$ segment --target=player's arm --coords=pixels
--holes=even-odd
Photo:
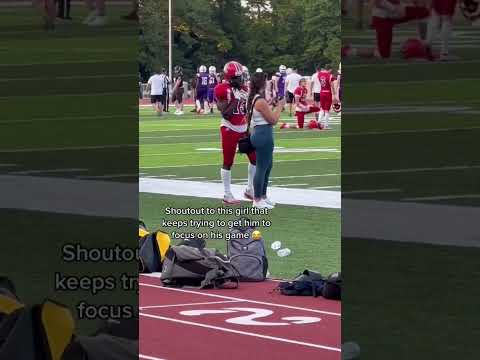
[[[223,118],[224,118],[228,120],[233,114],[238,105],[238,100],[234,98],[233,100],[229,102],[226,100],[218,100],[217,98],[217,107],[218,109],[221,113]]]
[[[335,102],[339,101],[337,99],[337,91],[336,86],[337,80],[336,78],[332,76],[331,79],[330,83],[331,91],[333,97],[333,101]]]

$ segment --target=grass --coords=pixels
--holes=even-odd
[[[157,117],[150,107],[141,107],[140,112],[140,175],[174,180],[187,178],[193,181],[219,182],[219,165],[221,161],[219,130],[220,119],[218,114],[210,115],[195,115],[187,111],[183,117],[168,114],[161,118]],[[279,205],[265,217],[273,224],[268,228],[260,228],[267,245],[270,265],[270,272],[273,277],[292,277],[306,268],[314,269],[326,274],[340,269],[340,214],[339,210],[285,205]],[[271,185],[280,187],[307,188],[327,187],[331,190],[340,190],[340,127],[337,121],[331,131],[325,132],[306,130],[276,130],[275,135],[276,146],[291,152],[276,153]],[[218,200],[189,197],[149,194],[140,194],[140,215],[150,228],[161,228],[163,219],[183,219],[165,214],[165,207],[203,207],[216,208],[223,205]],[[233,184],[245,184],[247,159],[239,154],[232,170]],[[270,244],[275,241],[281,241],[283,245],[291,249],[293,254],[286,258],[280,258],[270,248]],[[217,240],[209,238],[207,245],[225,251],[225,240]],[[208,232],[207,229],[184,229],[166,228],[171,232]],[[236,217],[215,215],[208,218],[229,220]],[[294,120],[285,115],[282,121],[292,122]],[[225,233],[228,229],[224,228],[216,230]],[[320,152],[316,151],[323,149],[335,150]],[[250,206],[248,202],[239,207]],[[294,148],[304,152],[293,152]]]

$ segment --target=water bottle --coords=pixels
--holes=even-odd
[[[280,249],[281,247],[281,243],[280,241],[276,241],[272,243],[271,246],[272,250],[275,250],[276,251]]]
[[[277,251],[277,255],[280,257],[285,257],[290,255],[291,254],[291,250],[287,248],[285,248]]]

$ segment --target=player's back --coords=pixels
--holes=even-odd
[[[200,88],[207,88],[209,83],[209,74],[205,72],[201,72],[203,73],[199,73],[197,81],[197,87]]]
[[[318,78],[320,83],[322,93],[323,92],[331,92],[331,87],[332,75],[329,71],[325,70],[321,70],[318,74]]]
[[[210,89],[214,89],[217,86],[218,82],[216,74],[209,74],[208,79],[208,86]]]

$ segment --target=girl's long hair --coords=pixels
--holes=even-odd
[[[250,90],[247,105],[248,113],[252,112],[251,111],[251,107],[253,106],[253,100],[254,98],[257,94],[264,98],[264,93],[266,85],[266,74],[262,72],[263,73],[254,73],[251,78],[250,81]]]

